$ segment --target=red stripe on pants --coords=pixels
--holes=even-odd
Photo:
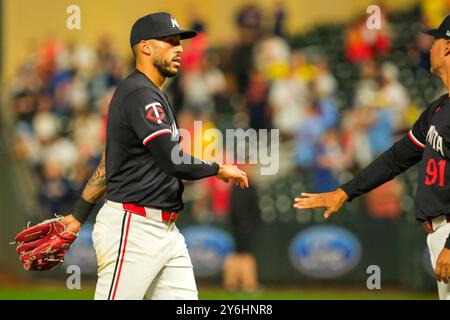
[[[127,241],[129,230],[131,219],[132,214],[130,213],[129,213],[126,230],[122,252],[118,273],[114,289],[113,293],[112,300],[114,300],[116,294],[119,281],[125,253],[126,249]]]

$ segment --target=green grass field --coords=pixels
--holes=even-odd
[[[257,293],[250,294],[238,293],[228,293],[221,289],[205,288],[199,287],[199,298],[202,300],[351,300],[355,299],[364,300],[422,300],[437,299],[437,293],[413,293],[400,290],[384,289],[376,291],[363,290],[333,289],[289,289],[269,288],[261,290]],[[36,286],[32,287],[0,287],[0,300],[92,300],[94,292],[94,287],[90,286],[79,290],[70,290],[55,286]]]

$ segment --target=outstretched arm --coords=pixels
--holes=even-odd
[[[82,225],[88,217],[91,211],[100,197],[105,193],[106,189],[106,181],[105,158],[105,151],[103,151],[102,157],[100,162],[98,166],[94,172],[89,179],[84,189],[80,198],[76,204],[72,214],[65,216],[61,221],[66,225],[68,230],[77,233]]]
[[[159,167],[167,174],[185,180],[196,180],[212,176],[216,176],[227,183],[231,179],[242,188],[248,187],[248,179],[246,173],[233,165],[225,165],[198,159],[182,151],[179,146],[178,142],[172,140],[170,134],[162,134],[157,137],[146,144],[146,147],[152,155]],[[182,163],[177,163],[173,158],[183,159]]]
[[[324,215],[327,218],[339,210],[345,201],[350,201],[361,194],[366,193],[383,184],[414,165],[421,160],[423,151],[422,147],[415,144],[409,136],[405,136],[365,168],[355,177],[332,192],[316,194],[302,193],[300,198],[295,198],[294,207],[298,209],[328,208]]]
[[[355,177],[340,187],[348,196],[348,200],[349,202],[359,195],[366,193],[387,182],[414,165],[421,160],[423,152],[423,148],[416,145],[407,134],[365,168]]]

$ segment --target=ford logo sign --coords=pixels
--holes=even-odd
[[[223,264],[226,256],[232,252],[234,247],[234,243],[232,237],[227,232],[213,227],[205,226],[191,226],[183,229],[182,234],[184,235],[189,252],[194,268],[194,272],[196,276],[207,277],[215,275],[222,271]]]
[[[297,270],[306,275],[315,278],[332,278],[340,276],[348,272],[356,266],[360,260],[361,256],[361,247],[359,241],[354,235],[342,228],[334,226],[321,226],[310,228],[298,234],[291,243],[289,250],[289,255],[291,263]]]

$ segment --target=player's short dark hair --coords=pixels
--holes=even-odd
[[[132,51],[134,57],[137,58],[138,50],[138,45],[140,44],[136,43],[138,44],[135,44],[131,47]]]

